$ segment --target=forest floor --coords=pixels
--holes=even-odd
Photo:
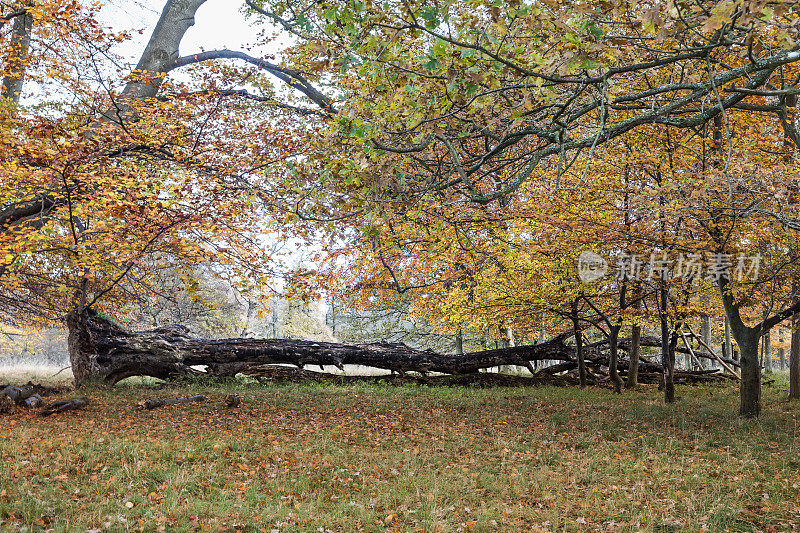
[[[545,387],[525,389],[432,388],[411,386],[227,385],[196,384],[153,391],[140,384],[80,391],[93,399],[89,409],[42,418],[21,409],[15,415],[1,415],[0,529],[38,531],[388,531],[725,531],[800,531],[800,403],[785,402],[786,385],[781,380],[764,391],[764,414],[757,422],[736,417],[737,391],[732,385],[679,387],[679,404],[664,406],[659,392],[650,386],[616,396],[607,390]],[[209,401],[138,412],[135,405],[143,398],[206,394]],[[242,406],[229,410],[221,405],[224,395],[234,392],[243,398]]]

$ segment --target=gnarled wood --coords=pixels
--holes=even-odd
[[[69,316],[70,339],[69,346],[74,359],[87,361],[86,367],[78,369],[82,380],[91,376],[112,384],[131,376],[148,376],[165,379],[202,374],[231,375],[264,365],[291,364],[301,368],[308,365],[343,367],[347,365],[357,365],[392,371],[402,375],[408,372],[453,374],[457,375],[472,374],[487,368],[512,365],[527,367],[533,360],[571,361],[574,356],[573,349],[564,344],[566,334],[541,344],[482,351],[455,356],[413,349],[400,343],[347,344],[287,339],[199,339],[190,336],[187,329],[181,326],[171,326],[143,332],[131,332],[89,310],[80,315],[74,314]],[[206,372],[191,368],[206,365]],[[74,358],[73,350],[81,352]]]
[[[203,339],[192,337],[184,326],[169,326],[142,332],[130,331],[88,309],[83,315],[70,315],[70,349],[81,350],[81,359],[88,361],[85,374],[112,384],[131,376],[149,376],[166,380],[201,375],[221,377],[245,374],[263,381],[312,381],[342,383],[361,381],[383,381],[437,385],[467,385],[494,386],[578,383],[578,363],[574,348],[563,343],[571,331],[543,343],[452,355],[414,349],[399,343],[346,344],[288,339]],[[609,355],[592,346],[584,348],[586,365],[594,381],[602,381],[608,373]],[[305,370],[308,365],[337,367],[343,369],[345,365],[358,365],[392,372],[381,376],[348,376]],[[724,378],[720,373],[714,372],[680,372],[680,380],[684,382],[705,381]],[[531,376],[515,376],[489,373],[480,371],[497,366],[516,366],[529,369]],[[664,371],[661,365],[642,360],[638,369],[646,374],[644,382]],[[558,363],[533,372],[532,361],[554,361]],[[628,371],[629,359],[620,358],[617,365],[620,372]]]

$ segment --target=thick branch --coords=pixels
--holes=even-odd
[[[220,59],[237,59],[245,61],[273,75],[291,87],[299,91],[324,110],[331,113],[335,112],[332,104],[332,100],[318,90],[298,71],[281,67],[263,59],[257,58],[243,52],[230,50],[214,50],[177,58],[166,68],[169,70],[205,61]]]

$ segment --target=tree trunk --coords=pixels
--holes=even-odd
[[[772,366],[771,343],[771,331],[766,331],[763,336],[763,345],[762,349],[763,363],[764,369],[766,373],[772,373],[773,369]]]
[[[678,339],[680,335],[680,331],[683,326],[682,322],[676,321],[674,330],[670,337],[664,361],[664,385],[665,403],[675,403],[675,356]]]
[[[582,333],[581,326],[578,314],[578,299],[575,299],[572,303],[571,318],[575,334],[576,348],[576,357],[578,365],[579,384],[581,388],[585,388],[587,385],[587,371],[584,353]]]
[[[165,78],[165,74],[173,69],[175,61],[179,56],[180,44],[186,32],[194,25],[196,11],[208,0],[168,0],[161,12],[159,19],[134,70],[139,74],[136,80],[127,83],[121,94],[117,105],[108,110],[104,115],[105,119],[118,124],[128,118],[131,101],[155,97]]]
[[[800,304],[797,300],[790,306],[775,314],[753,327],[746,326],[742,320],[739,308],[741,303],[736,302],[729,292],[726,279],[720,277],[719,284],[720,293],[731,328],[732,334],[738,345],[741,352],[740,366],[741,372],[740,395],[740,416],[751,418],[759,416],[761,408],[761,368],[759,362],[759,344],[764,334],[782,321],[790,317],[795,317],[795,323]]]
[[[86,321],[86,315],[73,311],[67,315],[66,321],[68,329],[68,349],[75,387],[78,388],[86,381],[90,379],[94,373],[94,369],[92,363],[92,355],[94,351],[91,340],[91,335],[89,331],[89,327]]]
[[[789,363],[789,378],[790,384],[789,399],[800,399],[800,312],[793,315]]]
[[[189,336],[187,329],[181,326],[171,326],[143,332],[128,331],[88,309],[82,316],[72,312],[68,319],[70,356],[75,365],[76,383],[83,383],[89,376],[112,384],[131,376],[148,376],[165,379],[204,373],[191,367],[207,366],[206,375],[229,376],[258,366],[279,364],[332,366],[359,365],[397,372],[402,375],[408,372],[456,374],[473,374],[482,369],[507,365],[531,367],[530,362],[537,360],[573,361],[573,350],[564,344],[567,333],[544,343],[468,353],[461,356],[447,355],[413,349],[403,344],[387,343],[363,344],[346,344],[284,339],[200,339]]]
[[[621,393],[623,388],[623,382],[618,372],[618,339],[621,328],[621,324],[615,324],[610,327],[610,336],[609,340],[610,344],[609,365],[609,376],[616,393]]]
[[[7,49],[8,57],[4,70],[6,75],[2,81],[2,96],[16,106],[19,101],[23,85],[27,59],[29,50],[33,21],[33,15],[27,11],[25,13],[14,17],[9,48]],[[23,3],[14,4],[11,9],[26,9]]]
[[[707,315],[702,316],[700,336],[705,344],[709,346],[711,345],[711,317]],[[714,368],[715,365],[713,360],[708,360],[708,368]]]
[[[629,351],[629,365],[626,385],[628,389],[637,387],[638,383],[638,373],[640,353],[641,326],[635,324],[631,329],[631,345]]]
[[[732,345],[730,327],[730,322],[726,314],[724,321],[724,335],[725,357],[729,358],[733,360],[738,360],[734,355],[734,350],[733,352]]]
[[[334,298],[331,298],[330,303],[330,315],[329,313],[330,318],[329,325],[331,329],[331,334],[333,338],[336,338],[337,330],[337,322],[336,309],[335,305],[336,303]],[[459,334],[460,336],[460,329]]]
[[[670,366],[670,337],[667,310],[667,290],[663,283],[660,289],[660,314],[661,336],[662,365],[663,367],[663,389],[666,403],[674,403],[674,364]]]
[[[761,336],[754,328],[740,328],[732,324],[732,332],[741,351],[740,415],[749,418],[758,417],[761,409],[761,372],[758,355],[758,346]]]

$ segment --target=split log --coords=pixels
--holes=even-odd
[[[81,397],[80,397],[69,400],[55,402],[43,408],[39,413],[43,417],[49,416],[56,413],[60,413],[72,410],[78,410],[86,408],[90,402],[89,398]]]
[[[54,387],[28,381],[28,383],[17,388],[31,389],[36,394],[42,397],[44,397],[63,394],[72,389],[65,386],[60,386]],[[12,385],[8,384],[0,384],[0,391]]]
[[[37,407],[41,405],[43,401],[40,395],[36,393],[36,389],[30,384],[22,387],[10,386],[6,386],[0,390],[0,414],[14,414],[16,406]]]
[[[26,399],[34,395],[35,391],[33,387],[27,385],[22,387],[8,386],[0,390],[0,395],[4,395],[10,398],[16,405],[22,405]]]
[[[202,395],[195,395],[188,397],[166,398],[155,398],[142,401],[137,404],[138,407],[143,410],[150,410],[169,405],[174,405],[188,403],[201,402],[206,400],[206,397]]]

